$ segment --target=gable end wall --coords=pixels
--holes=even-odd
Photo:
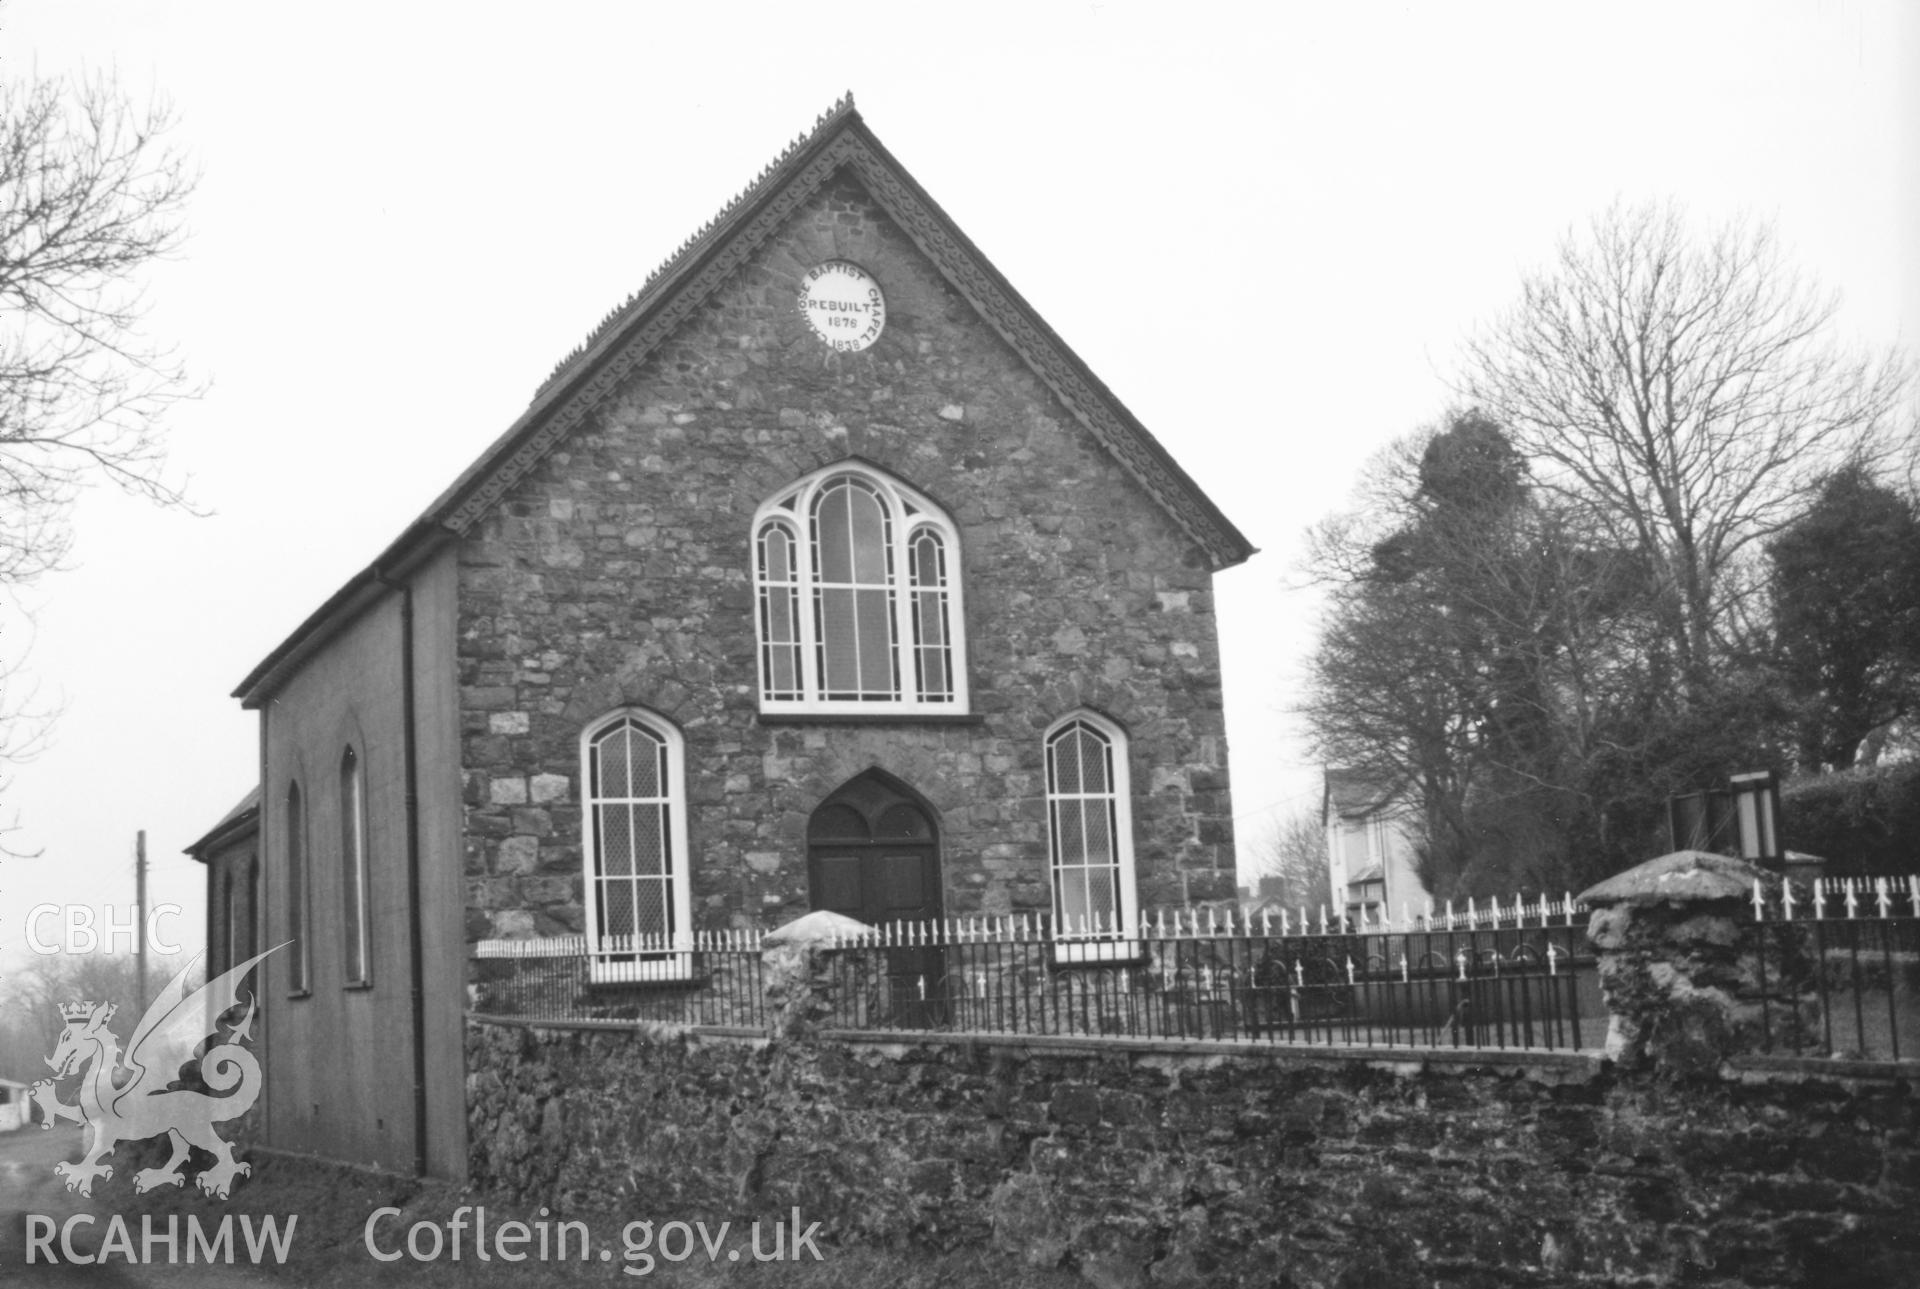
[[[646,706],[674,720],[686,738],[694,918],[699,926],[774,925],[808,908],[804,829],[809,811],[846,779],[877,765],[924,794],[939,816],[948,913],[1044,909],[1050,901],[1041,734],[1058,717],[1086,705],[1121,723],[1131,738],[1136,867],[1143,906],[1232,898],[1233,858],[1217,642],[1207,556],[987,326],[845,172],[806,206],[478,522],[459,545],[458,669],[470,938],[581,930],[579,735],[588,722],[623,704]],[[805,473],[852,455],[883,468],[939,502],[959,526],[974,723],[762,723],[757,715],[750,522],[758,504]],[[852,259],[878,277],[887,295],[888,323],[879,343],[861,354],[833,354],[812,336],[793,307],[802,273],[825,258]]]

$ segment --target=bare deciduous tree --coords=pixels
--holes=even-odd
[[[1256,843],[1257,879],[1278,879],[1270,885],[1264,882],[1257,892],[1262,896],[1273,895],[1286,907],[1316,908],[1329,903],[1329,870],[1325,829],[1317,811],[1295,811],[1275,824],[1271,833]]]
[[[141,334],[146,305],[139,281],[144,269],[179,246],[182,212],[197,180],[181,153],[163,140],[173,120],[165,105],[131,106],[111,76],[69,83],[43,80],[0,81],[0,312],[7,319],[0,333],[0,585],[17,586],[59,565],[69,547],[68,515],[78,488],[99,478],[164,505],[185,504],[180,489],[163,478],[162,416],[172,404],[197,392],[171,353]]]
[[[1725,768],[1716,761],[1746,755],[1764,715],[1734,706],[1732,690],[1685,702],[1661,625],[1659,597],[1642,557],[1581,521],[1580,509],[1537,487],[1503,427],[1480,411],[1465,411],[1395,446],[1369,467],[1355,512],[1325,520],[1313,533],[1313,568],[1330,594],[1302,708],[1317,752],[1329,762],[1404,789],[1420,811],[1420,879],[1438,896],[1580,884],[1643,856],[1665,794]]]
[[[1535,468],[1536,483],[1572,501],[1615,547],[1639,550],[1660,590],[1663,624],[1688,688],[1703,686],[1747,580],[1737,574],[1742,555],[1804,510],[1824,476],[1844,460],[1877,461],[1902,447],[1895,425],[1909,373],[1895,357],[1845,355],[1829,341],[1836,301],[1810,287],[1784,263],[1769,228],[1733,222],[1697,243],[1672,207],[1615,208],[1594,220],[1585,238],[1567,237],[1552,268],[1527,279],[1520,302],[1468,345],[1462,391],[1504,423]]]

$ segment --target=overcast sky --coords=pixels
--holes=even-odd
[[[847,88],[875,133],[1263,551],[1218,581],[1241,855],[1288,812],[1318,807],[1319,775],[1288,716],[1315,608],[1294,577],[1303,527],[1343,499],[1366,456],[1444,410],[1460,336],[1507,303],[1564,232],[1615,200],[1677,199],[1703,221],[1743,212],[1772,220],[1799,265],[1843,294],[1846,335],[1879,346],[1920,335],[1920,5],[1893,3],[1263,5],[427,4],[6,0],[0,7],[0,74],[16,79],[114,67],[129,86],[170,97],[204,178],[189,214],[193,240],[152,279],[151,329],[212,386],[171,418],[172,467],[211,516],[196,519],[97,490],[80,505],[74,567],[35,586],[31,678],[66,705],[51,749],[0,789],[32,858],[0,861],[0,957],[14,952],[36,902],[131,900],[133,835],[149,831],[156,897],[194,908],[181,938],[198,940],[201,870],[178,855],[253,784],[257,726],[228,693],[317,604],[364,565],[510,422],[555,362]]]

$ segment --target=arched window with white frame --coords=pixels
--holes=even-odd
[[[851,462],[809,474],[760,506],[753,525],[761,709],[766,712],[825,713],[889,710],[966,713],[967,699],[957,529],[931,500],[878,470]]]
[[[593,981],[681,980],[691,973],[692,932],[685,815],[684,742],[674,725],[643,709],[625,708],[600,719],[583,732],[581,747],[584,794],[584,903]]]
[[[1125,943],[1139,916],[1134,872],[1130,787],[1126,734],[1116,724],[1084,710],[1060,720],[1046,732],[1044,743],[1055,935],[1060,940]],[[1087,955],[1070,955],[1075,961]]]

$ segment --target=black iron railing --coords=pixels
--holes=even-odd
[[[531,939],[482,941],[474,945],[470,973],[470,1011],[480,1015],[550,1022],[640,1022],[765,1030],[767,1023],[758,932],[703,933],[673,941],[631,937],[606,939],[592,946],[580,935]]]
[[[1381,1047],[1457,1047],[1576,1050],[1600,1044],[1605,1022],[1582,917],[1516,902],[1514,909],[1416,919],[1409,927],[1331,923],[1326,933],[1286,934],[1245,918],[1159,917],[1123,934],[1055,936],[1045,918],[996,918],[901,924],[845,941],[829,952],[834,1010],[824,1023],[847,1029],[1186,1039]]]
[[[1920,1059],[1920,876],[1825,878],[1806,883],[1755,884],[1752,919],[1742,944],[1747,978],[1758,1003],[1761,1046],[1764,1051],[1871,1061]]]

